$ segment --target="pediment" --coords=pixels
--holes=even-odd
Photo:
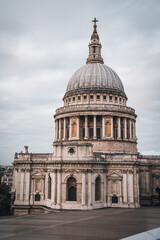
[[[41,172],[35,172],[32,174],[32,178],[36,178],[41,179],[45,177]]]
[[[108,179],[114,179],[121,180],[122,179],[122,175],[118,172],[120,171],[112,171],[114,172],[109,172],[109,174],[107,176]]]

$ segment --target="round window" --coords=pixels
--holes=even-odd
[[[73,154],[75,152],[74,148],[70,148],[69,151],[69,153]]]

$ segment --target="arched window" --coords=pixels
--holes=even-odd
[[[48,199],[51,199],[51,177],[49,175],[48,180]]]
[[[97,177],[95,181],[95,201],[99,201],[101,198],[101,181],[100,177]]]
[[[77,199],[77,183],[75,178],[71,177],[69,179],[68,177],[67,184],[67,201],[76,201]]]

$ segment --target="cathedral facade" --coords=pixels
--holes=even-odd
[[[93,32],[89,46],[89,55],[87,59],[86,64],[75,72],[69,81],[63,98],[64,106],[57,109],[54,116],[55,122],[55,127],[54,152],[49,154],[39,154],[29,153],[27,145],[25,148],[25,152],[15,153],[14,164],[14,180],[12,192],[15,196],[14,205],[14,210],[15,214],[28,213],[36,211],[46,211],[66,209],[75,210],[86,210],[110,207],[138,208],[142,205],[159,205],[160,175],[160,156],[143,156],[138,153],[137,149],[136,126],[136,114],[134,109],[127,106],[127,97],[122,82],[116,72],[104,64],[101,54],[101,45],[97,31],[96,19],[94,19]]]

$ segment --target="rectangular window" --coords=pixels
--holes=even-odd
[[[121,98],[119,98],[120,104],[121,102]]]
[[[97,139],[100,139],[101,138],[100,129],[101,128],[97,128]]]
[[[83,140],[85,136],[85,128],[83,128]]]
[[[93,139],[93,128],[89,128],[89,139]]]
[[[85,101],[87,98],[86,94],[83,98],[84,98]]]
[[[109,96],[109,100],[112,101],[112,96]]]
[[[93,100],[93,95],[90,95],[90,99]]]
[[[97,95],[97,100],[100,100],[100,95]]]
[[[79,97],[78,95],[78,101],[82,100],[81,99],[80,95]]]
[[[106,96],[104,94],[103,99],[104,100],[106,100]]]
[[[71,102],[71,98],[69,98],[69,102]]]
[[[115,97],[115,101],[116,103],[118,99],[116,98],[118,97]]]
[[[73,102],[75,102],[75,97],[73,97]]]

